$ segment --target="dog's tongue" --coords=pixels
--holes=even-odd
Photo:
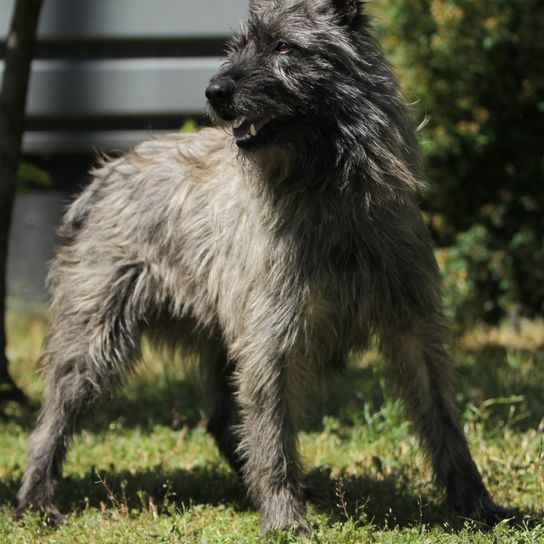
[[[238,127],[233,129],[233,134],[234,138],[238,140],[247,138],[246,137],[250,134],[252,125],[253,125],[255,132],[250,135],[254,136],[259,133],[261,129],[271,121],[272,117],[268,116],[255,121],[252,123],[246,120]]]
[[[247,121],[244,121],[239,127],[235,128],[233,128],[233,135],[235,139],[243,139],[247,137],[249,133],[251,125],[251,123]]]

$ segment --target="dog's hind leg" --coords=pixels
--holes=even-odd
[[[58,290],[53,300],[51,325],[47,344],[43,354],[44,364],[45,398],[37,426],[30,439],[27,466],[18,496],[19,502],[17,513],[30,509],[46,514],[52,524],[62,520],[55,503],[55,491],[61,478],[62,466],[69,439],[80,419],[108,393],[112,392],[138,357],[139,352],[142,312],[149,289],[140,266],[128,266],[111,273],[111,277],[81,277],[79,283],[63,278],[62,291]],[[102,290],[102,296],[94,289],[90,291],[86,287],[98,285]]]
[[[432,466],[438,484],[446,488],[448,500],[460,515],[479,518],[491,524],[507,516],[508,512],[494,504],[483,482],[480,474],[472,458],[460,421],[454,395],[452,362],[445,348],[446,330],[441,316],[437,316],[436,320],[425,323],[415,321],[403,331],[393,330],[383,331],[381,337],[381,348],[388,362],[388,373],[408,412]]]

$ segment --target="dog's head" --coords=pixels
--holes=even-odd
[[[251,0],[249,17],[238,34],[231,42],[227,60],[220,70],[211,80],[206,92],[212,118],[218,123],[228,127],[240,149],[248,152],[270,146],[282,146],[307,138],[329,124],[352,115],[350,105],[360,91],[361,83],[357,78],[366,63],[373,60],[361,58],[361,42],[364,38],[366,27],[361,0]]]

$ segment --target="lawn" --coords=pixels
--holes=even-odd
[[[68,513],[67,523],[58,529],[47,528],[38,516],[30,515],[16,523],[11,514],[25,461],[27,440],[36,414],[11,405],[4,408],[0,422],[0,543],[44,542],[53,543],[258,542],[260,517],[246,498],[243,486],[221,458],[206,431],[199,390],[184,372],[181,357],[169,358],[146,348],[140,372],[128,382],[117,398],[107,403],[74,439],[65,468],[65,480],[59,494],[62,512]],[[544,542],[544,524],[537,522],[527,527],[509,527],[505,523],[491,530],[472,522],[459,519],[441,505],[442,495],[436,490],[399,404],[388,394],[379,357],[374,352],[353,359],[348,371],[312,402],[299,439],[306,470],[308,516],[314,530],[312,537],[268,536],[266,542],[372,543],[501,543]],[[459,376],[459,399],[472,451],[496,500],[501,503],[515,506],[537,518],[544,506],[544,323],[524,323],[516,333],[508,329],[478,330],[457,342],[454,355]],[[9,316],[9,355],[16,378],[37,405],[40,397],[40,380],[32,369],[47,327],[42,316]]]

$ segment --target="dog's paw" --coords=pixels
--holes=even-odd
[[[291,520],[280,521],[275,523],[261,523],[261,533],[263,536],[269,534],[283,532],[301,536],[305,535],[308,536],[312,533],[310,525],[304,520],[302,519],[297,521]]]
[[[23,518],[25,513],[32,513],[40,515],[47,526],[53,528],[63,524],[66,519],[64,515],[60,513],[57,507],[53,505],[45,505],[37,506],[29,502],[21,502],[14,512],[15,519],[20,520]]]
[[[262,509],[261,530],[261,534],[265,534],[271,532],[290,532],[301,535],[311,533],[310,527],[304,519],[304,508],[300,502],[296,500],[284,501],[271,500],[266,507]]]
[[[454,505],[455,510],[460,517],[483,523],[489,526],[493,526],[505,521],[508,522],[515,522],[518,518],[519,512],[513,509],[506,508],[496,504],[487,493],[476,500],[461,504]]]

